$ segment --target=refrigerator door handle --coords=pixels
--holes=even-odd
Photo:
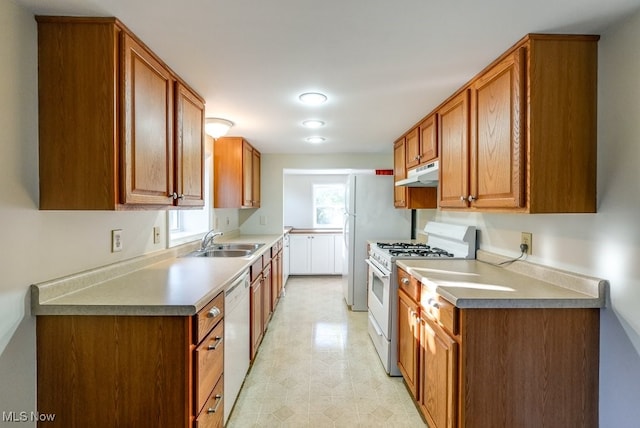
[[[347,241],[347,229],[349,218],[349,214],[346,212],[345,211],[343,230],[343,235],[342,233],[343,239],[344,247],[348,250],[349,247]]]

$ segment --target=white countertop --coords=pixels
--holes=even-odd
[[[519,266],[499,267],[489,263],[486,253],[478,252],[478,260],[398,260],[397,265],[422,282],[429,290],[434,291],[459,308],[601,308],[605,306],[608,284],[605,280],[588,277],[547,267],[519,262]]]
[[[124,273],[121,264],[112,265],[43,283],[32,285],[32,315],[185,315],[194,315],[236,278],[251,266],[255,260],[270,249],[283,235],[245,235],[226,239],[217,239],[216,242],[238,242],[265,243],[250,257],[235,258],[179,257],[173,255],[164,258],[155,256],[147,257],[149,264],[138,268],[134,267]],[[132,263],[128,260],[124,265]]]

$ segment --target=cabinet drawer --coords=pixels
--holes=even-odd
[[[417,279],[408,274],[407,272],[399,268],[398,269],[398,283],[399,289],[403,290],[404,292],[416,302],[420,302],[420,285],[417,280]]]
[[[257,279],[262,272],[263,268],[263,256],[261,256],[251,265],[250,270],[250,281],[252,282]]]
[[[223,390],[223,376],[221,376],[205,405],[196,419],[194,427],[197,428],[222,428],[223,426],[224,403]]]
[[[438,295],[433,293],[423,292],[422,295],[421,305],[425,313],[432,319],[439,323],[446,330],[451,334],[458,335],[458,330],[459,326],[458,319],[458,309],[452,304],[445,299]]]
[[[224,323],[219,323],[214,329],[194,351],[195,383],[196,414],[204,405],[221,375],[223,371],[223,362],[224,346],[223,342],[224,332]]]
[[[217,323],[224,317],[224,292],[221,292],[209,303],[201,310],[197,313],[196,344],[200,343]]]

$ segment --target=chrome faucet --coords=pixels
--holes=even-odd
[[[224,235],[223,234],[223,232],[216,232],[215,229],[212,229],[204,235],[201,242],[201,249],[199,250],[203,251],[206,250],[209,246],[213,244],[215,237]]]

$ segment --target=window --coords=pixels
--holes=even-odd
[[[207,159],[206,163],[204,180],[205,202],[203,209],[173,210],[168,211],[168,225],[169,247],[174,246],[201,238],[210,228],[211,202],[212,198],[211,191],[211,175],[212,163]]]
[[[345,184],[313,184],[313,217],[314,228],[341,228],[343,224],[345,204]]]

